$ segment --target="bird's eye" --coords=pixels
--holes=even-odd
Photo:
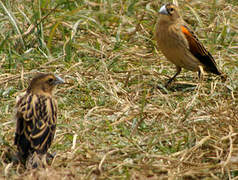
[[[173,12],[174,10],[174,8],[170,8],[170,10],[168,11]]]
[[[51,78],[48,80],[48,84],[49,82],[50,84],[55,80]]]

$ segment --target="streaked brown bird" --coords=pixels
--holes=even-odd
[[[180,73],[182,68],[184,68],[193,71],[197,71],[200,78],[200,73],[204,70],[211,73],[218,75],[222,75],[222,73],[218,70],[216,62],[212,56],[205,48],[192,31],[188,28],[186,24],[183,20],[179,13],[178,7],[170,3],[165,5],[160,8],[158,21],[156,27],[155,37],[157,41],[157,44],[159,49],[169,61],[176,65],[177,72],[166,84],[167,87],[176,77]]]
[[[16,131],[15,135],[14,144],[17,146],[19,159],[25,163],[29,156],[33,155],[34,152],[41,155],[46,154],[48,149],[52,143],[55,133],[56,128],[57,112],[57,101],[53,97],[53,90],[56,85],[64,83],[64,80],[59,77],[52,74],[38,73],[31,81],[24,95],[17,101],[16,106],[16,115],[15,113],[16,121]]]

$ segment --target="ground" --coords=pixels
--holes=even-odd
[[[151,179],[236,179],[238,175],[238,67],[238,0],[195,0],[179,1],[179,5],[183,18],[193,29],[201,41],[214,57],[219,68],[229,77],[225,80],[211,74],[206,74],[202,82],[197,78],[197,73],[183,70],[174,83],[168,88],[164,88],[165,82],[175,74],[175,66],[167,61],[157,48],[153,33],[158,15],[159,8],[164,4],[172,1],[110,0],[61,0],[53,1],[45,0],[39,1],[22,0],[16,1],[10,0],[0,2],[0,116],[0,179],[36,179]],[[16,150],[13,142],[16,123],[14,119],[14,108],[16,97],[26,89],[29,81],[37,71],[54,73],[65,79],[69,83],[57,88],[55,95],[58,101],[59,111],[56,135],[49,152],[57,153],[50,165],[42,169],[27,170],[11,161]]]

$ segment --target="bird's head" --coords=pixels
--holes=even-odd
[[[179,11],[177,6],[171,3],[169,3],[167,4],[162,6],[159,11],[160,16],[160,20],[162,21],[171,22],[171,23],[178,20],[179,18],[180,20],[180,16]]]
[[[34,94],[46,94],[51,95],[53,90],[56,85],[65,83],[63,79],[53,74],[49,73],[38,73],[31,81],[29,86],[27,90],[27,92],[30,92]]]

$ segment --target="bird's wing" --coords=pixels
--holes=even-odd
[[[212,56],[205,48],[192,31],[186,26],[182,25],[181,28],[182,32],[185,36],[187,40],[189,45],[189,49],[192,54],[205,66],[206,70],[210,71],[211,72],[219,75],[221,74],[217,67],[216,63],[213,57]]]
[[[26,97],[21,98],[17,104],[17,112],[16,116],[17,120],[17,127],[16,132],[15,143],[22,152],[32,150],[36,151],[40,153],[45,153],[51,144],[55,133],[56,123],[57,111],[57,107],[56,102],[52,98],[41,96],[34,95],[30,94],[25,96]],[[25,145],[22,145],[23,141],[27,141]]]

